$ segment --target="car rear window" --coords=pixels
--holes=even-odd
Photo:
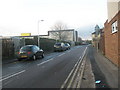
[[[20,51],[31,51],[32,49],[33,48],[29,46],[25,46],[21,48]]]
[[[57,46],[61,46],[61,43],[56,43],[58,44],[54,44]]]

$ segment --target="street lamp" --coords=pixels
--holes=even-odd
[[[38,48],[40,46],[40,42],[39,33],[39,22],[45,21],[43,20],[38,20]]]

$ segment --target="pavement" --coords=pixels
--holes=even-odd
[[[103,55],[99,51],[97,52],[95,48],[91,46],[89,46],[88,52],[86,58],[85,57],[86,61],[85,67],[82,80],[81,88],[96,88],[94,87],[99,88],[108,88],[113,89],[111,88],[118,89],[118,67],[115,65]]]

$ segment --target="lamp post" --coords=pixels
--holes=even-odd
[[[43,20],[38,20],[38,48],[40,46],[40,42],[39,33],[39,22],[45,21]]]

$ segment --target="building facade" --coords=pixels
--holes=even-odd
[[[104,56],[105,54],[105,39],[104,32],[104,28],[99,31],[101,31],[100,34],[101,32],[100,36],[99,45],[99,50],[101,51]]]
[[[52,31],[48,31],[48,38],[54,39],[57,40],[66,41],[70,41],[77,42],[78,38],[78,34],[77,31],[73,30],[75,29],[70,29],[68,30],[58,30]]]
[[[101,33],[102,28],[101,30],[100,28],[97,24],[95,27],[95,32],[92,33],[92,45],[98,49],[99,49],[99,44]]]
[[[120,64],[118,64],[120,61],[120,6],[119,8],[120,4],[120,0],[119,2],[108,2],[108,19],[104,24],[104,30],[105,44],[105,56],[112,62],[118,66]]]

